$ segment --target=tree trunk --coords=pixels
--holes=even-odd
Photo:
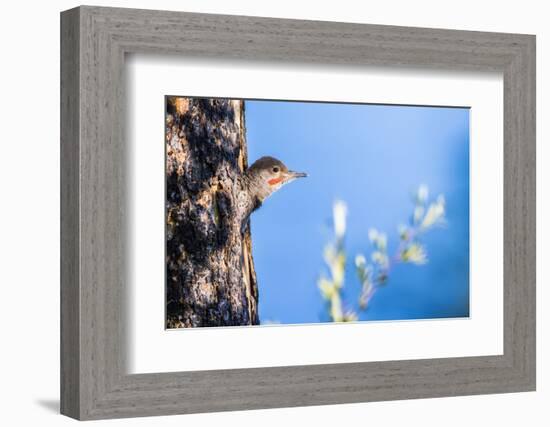
[[[237,213],[237,202],[242,174],[247,166],[244,114],[244,102],[240,100],[167,97],[166,111],[166,328],[217,326],[253,325],[259,323],[257,310],[258,296],[256,277],[251,252],[250,226],[243,231],[242,220]]]

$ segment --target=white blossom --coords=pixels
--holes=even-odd
[[[416,197],[417,203],[424,204],[428,198],[429,194],[429,190],[427,186],[423,184],[424,185],[420,185],[417,191]]]
[[[439,196],[436,202],[430,204],[425,216],[420,225],[420,228],[424,230],[436,224],[443,222],[445,214],[445,201],[443,197]]]
[[[340,239],[344,237],[346,230],[346,225],[347,207],[346,203],[340,200],[334,201],[333,210],[333,214],[334,228],[335,234],[337,239]]]
[[[410,262],[415,264],[420,265],[427,263],[427,255],[423,246],[417,243],[413,243],[402,252],[401,255],[402,260],[406,262]]]
[[[370,228],[368,232],[368,236],[370,241],[373,242],[375,242],[378,236],[378,232],[376,229],[372,228]]]
[[[360,254],[358,255],[357,255],[355,259],[355,263],[356,267],[360,268],[362,267],[364,268],[366,264],[366,259],[364,255]]]

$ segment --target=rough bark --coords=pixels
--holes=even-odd
[[[243,100],[167,97],[166,108],[166,328],[250,325],[259,324],[257,311],[258,297],[256,278],[251,252],[250,226],[243,232],[237,201],[241,187],[241,176],[247,165]]]

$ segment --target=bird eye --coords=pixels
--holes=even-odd
[[[275,173],[279,172],[279,168],[277,167],[273,167],[272,171]]]

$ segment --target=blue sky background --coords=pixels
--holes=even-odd
[[[264,155],[276,156],[292,170],[308,172],[309,177],[289,184],[272,196],[252,216],[253,252],[259,285],[260,299],[259,309],[261,322],[306,323],[328,321],[326,307],[317,286],[317,280],[325,267],[322,256],[324,245],[332,239],[332,203],[339,198],[348,204],[346,245],[348,261],[344,294],[347,307],[356,309],[360,288],[353,263],[356,252],[371,253],[368,231],[372,226],[387,233],[390,255],[395,251],[398,241],[397,225],[407,221],[413,209],[412,194],[421,183],[430,188],[430,199],[440,194],[445,195],[447,226],[428,231],[423,239],[430,261],[425,265],[400,264],[392,269],[388,285],[377,291],[366,311],[360,313],[360,320],[387,320],[469,316],[469,109],[454,108],[261,101],[245,101],[249,163]]]

